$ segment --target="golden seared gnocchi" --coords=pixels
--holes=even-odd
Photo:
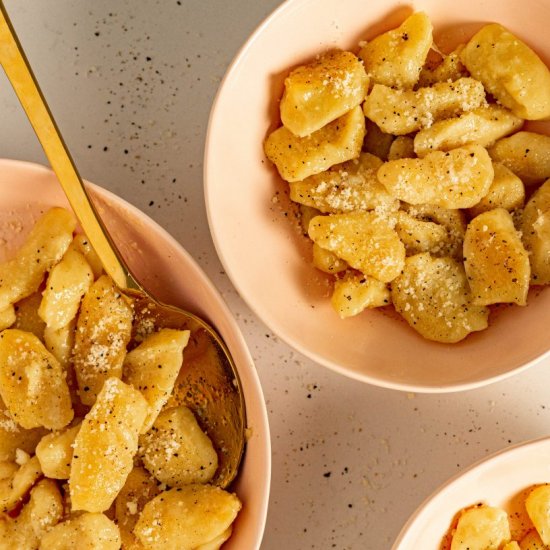
[[[119,292],[110,278],[104,275],[93,283],[83,298],[78,315],[73,355],[74,367],[78,384],[80,399],[86,405],[92,405],[106,380],[113,376],[121,378],[124,359],[126,355],[126,347],[130,340],[131,334],[133,313],[128,298]]]
[[[324,213],[342,213],[360,210],[371,210],[378,207],[397,210],[398,206],[398,201],[388,193],[384,186],[378,181],[377,171],[383,163],[378,157],[368,153],[361,153],[357,159],[333,166],[328,170],[299,181],[289,183],[290,191],[290,197],[294,202],[313,207]]]
[[[147,336],[144,341],[126,355],[123,367],[123,380],[139,391],[145,398],[149,406],[146,419],[141,429],[141,433],[145,433],[150,429],[172,392],[175,382],[183,361],[183,351],[188,343],[190,334],[188,330],[184,331],[171,329],[162,329]]]
[[[472,332],[487,328],[489,311],[486,307],[474,305],[463,265],[450,257],[436,258],[427,252],[406,258],[402,274],[391,283],[391,298],[395,308],[414,329],[427,339],[447,343],[454,343],[463,339]]]
[[[324,171],[336,164],[342,163],[357,157],[360,153],[365,133],[365,121],[360,107],[358,106],[339,118],[307,136],[303,137],[296,136],[284,126],[272,132],[265,141],[264,147],[266,155],[276,166],[282,178],[289,182],[302,180],[310,176]]]
[[[468,72],[460,58],[460,54],[465,45],[461,43],[454,51],[447,55],[440,53],[441,57],[440,62],[434,66],[426,64],[421,70],[418,83],[419,87],[427,87],[439,82],[455,81],[461,78],[468,76]]]
[[[76,225],[75,217],[69,212],[61,208],[52,208],[41,217],[31,231],[23,245],[12,260],[0,265],[0,311],[37,291],[47,271],[61,259],[72,241],[72,234]]]
[[[522,225],[522,237],[523,243],[529,255],[529,259],[531,267],[531,282],[534,284],[550,284],[550,178],[531,196],[523,212]]]
[[[376,124],[383,131],[389,134],[400,135],[405,135],[431,126],[435,121],[455,116],[476,109],[486,104],[485,92],[481,83],[471,78],[462,78],[454,82],[445,82],[437,83],[432,86],[415,90],[396,89],[379,84],[375,85],[363,104],[364,115]]]
[[[503,545],[510,541],[511,537],[510,529],[508,519],[506,512],[498,508],[482,505],[482,506],[471,508],[463,512],[458,521],[457,526],[452,539],[451,550],[500,550]]]
[[[476,144],[486,147],[491,145],[496,141],[521,128],[524,121],[506,109],[497,105],[487,105],[456,117],[436,122],[428,128],[421,129],[414,137],[414,150],[417,156],[423,157],[428,153],[435,150],[448,151],[466,145]]]
[[[40,545],[40,550],[89,550],[119,550],[121,546],[120,528],[105,515],[101,513],[84,513],[68,519],[59,523],[43,536]]]
[[[447,238],[447,231],[445,227],[437,223],[420,220],[400,209],[397,215],[397,221],[395,229],[404,245],[406,250],[406,254],[410,256],[423,252],[429,252],[435,255],[447,255],[449,247],[445,246]]]
[[[515,228],[512,217],[508,211],[498,208],[481,214],[472,220],[467,228],[464,240],[464,265],[473,297],[473,303],[480,305],[488,305],[498,303],[515,303],[519,305],[526,305],[530,276],[529,257],[521,241],[520,235]]]
[[[528,120],[544,119],[550,116],[550,71],[534,51],[516,36],[499,24],[495,23],[484,26],[466,45],[460,55],[462,61],[472,76],[482,82],[489,93],[518,116]]]
[[[240,503],[236,496],[211,485],[188,485],[181,488],[174,488],[161,493],[146,504],[134,529],[134,533],[145,549],[156,549],[161,548],[168,550],[195,549],[216,539],[227,530],[234,520],[241,507]]]
[[[301,137],[310,135],[362,103],[367,93],[369,79],[361,62],[355,55],[350,52],[338,50],[332,50],[318,57],[310,64],[301,66],[292,71],[285,80],[285,88],[280,104],[281,117],[283,125],[295,135]]]
[[[484,197],[490,188],[494,175],[493,165],[487,152],[482,146],[470,145],[446,152],[436,151],[429,153],[422,159],[401,159],[384,163],[378,171],[378,178],[390,195],[410,204],[429,204],[452,209],[471,207]]]
[[[150,430],[139,438],[139,452],[145,467],[155,478],[171,487],[182,487],[194,483],[207,483],[213,478],[218,466],[218,458],[211,441],[198,424],[191,410],[184,406],[167,409],[160,414]]]
[[[539,183],[550,178],[550,136],[545,135],[533,132],[521,131],[509,137],[500,139],[489,149],[489,153],[494,161],[502,163],[521,179],[527,185]]]
[[[359,56],[363,61],[365,68],[373,83],[380,84],[391,87],[410,89],[417,83],[421,71],[433,42],[431,21],[425,13],[418,12],[411,15],[397,28],[386,32],[378,36],[364,45],[359,52]]]
[[[73,454],[73,449],[75,440],[81,425],[80,422],[75,425],[59,432],[52,432],[44,436],[40,441],[36,447],[35,452],[40,464],[41,469],[45,476],[54,479],[60,479],[64,480],[69,479]]]
[[[338,256],[329,250],[324,249],[316,243],[313,243],[313,265],[321,271],[332,274],[344,271],[348,268],[347,262],[338,257]]]
[[[480,214],[487,211],[498,208],[502,208],[509,211],[513,211],[523,207],[525,198],[525,189],[522,180],[501,163],[493,162],[494,173],[494,177],[490,187],[486,195],[475,205],[468,209],[468,213],[471,217],[475,217]]]
[[[550,181],[550,136],[522,130],[525,121],[550,118],[550,71],[527,45],[499,24],[485,25],[475,36],[446,55],[433,43],[433,27],[427,15],[417,11],[396,27],[360,44],[357,55],[362,61],[370,85],[363,102],[352,103],[337,121],[332,120],[332,99],[322,115],[316,106],[309,114],[301,109],[307,102],[287,102],[287,90],[279,108],[283,125],[268,136],[263,150],[289,184],[290,199],[298,204],[302,233],[311,240],[313,267],[333,277],[332,307],[343,318],[389,303],[425,338],[451,343],[488,326],[489,306],[502,302],[525,305],[530,284],[550,284],[550,227],[545,179]],[[315,71],[324,67],[342,75],[357,60],[355,51],[320,53],[316,62],[293,70],[286,82],[303,79],[297,98],[312,86],[312,105],[321,97]],[[320,121],[311,135],[295,127],[290,104],[300,120]],[[420,292],[419,310],[413,309],[404,285]],[[354,134],[340,123],[346,116],[358,130]],[[348,136],[338,145],[335,137],[335,125]],[[445,288],[442,273],[452,281],[452,288]],[[327,78],[327,98],[333,84]],[[430,285],[422,286],[430,274]],[[365,119],[358,119],[361,108]]]
[[[44,340],[44,333],[46,325],[37,312],[42,300],[42,294],[38,291],[25,298],[15,303],[14,308],[16,315],[15,323],[9,328],[14,328],[31,333],[41,340]]]
[[[382,307],[391,303],[391,299],[390,292],[386,284],[374,278],[365,275],[349,272],[342,279],[338,279],[335,283],[331,301],[334,309],[338,313],[341,318],[344,318],[356,315],[367,308]]]
[[[146,470],[140,466],[135,466],[128,476],[123,487],[117,496],[115,502],[115,517],[117,525],[121,528],[131,533],[145,504],[151,500],[161,492],[158,481]]]
[[[386,218],[373,211],[368,212],[354,212],[346,214],[336,214],[324,216],[318,216],[312,219],[309,225],[309,237],[321,247],[332,252],[344,260],[352,267],[383,282],[388,282],[394,279],[401,271],[405,256],[405,248],[394,228],[394,224]]]
[[[124,484],[133,466],[133,460],[138,448],[138,437],[148,412],[147,402],[140,392],[132,387],[113,377],[106,380],[92,408],[83,420],[74,442],[69,481],[72,511],[82,510],[90,512],[103,512],[109,508]]]
[[[450,550],[545,550],[549,547],[550,535],[550,523],[549,519],[550,503],[550,484],[544,484],[527,489],[525,501],[520,504],[524,506],[527,515],[522,511],[516,509],[517,504],[507,503],[506,509],[480,504],[466,508],[458,514],[458,520],[453,521],[449,533],[445,538],[446,543],[443,547]],[[522,518],[521,523],[516,522],[518,517]]]
[[[167,487],[160,479],[175,484],[204,484],[216,474],[218,453],[207,434],[200,429],[192,411],[180,406],[189,386],[180,381],[175,392],[175,383],[182,371],[183,353],[191,332],[150,326],[146,332],[133,318],[133,308],[103,271],[97,256],[83,235],[72,236],[73,216],[60,208],[46,213],[31,232],[21,252],[0,267],[0,273],[9,272],[10,281],[19,286],[14,300],[0,314],[0,547],[27,550],[87,550],[141,549],[145,548],[133,531],[145,506]],[[199,527],[202,541],[190,550],[219,548],[232,534],[232,522],[242,505],[236,496],[217,488],[194,485],[182,502],[190,513],[186,525]],[[30,258],[48,264],[39,277],[31,268],[31,286],[27,275],[8,271],[26,265]],[[166,535],[175,548],[180,548],[181,535],[175,531]],[[202,361],[200,346],[195,345],[193,360]],[[155,454],[161,447],[166,456],[160,458]],[[77,393],[77,374],[82,387]],[[33,252],[29,246],[41,246]]]
[[[54,330],[60,329],[68,325],[76,316],[82,298],[93,282],[93,271],[81,253],[69,248],[58,264],[53,267],[49,274],[41,303],[37,313],[43,319],[47,327]]]
[[[550,545],[550,485],[546,484],[534,488],[529,494],[525,501],[525,505],[528,515],[541,539],[544,545]]]
[[[71,421],[74,415],[69,390],[62,367],[54,356],[48,352],[40,340],[33,334],[15,329],[8,329],[0,332],[0,395],[14,420],[24,428],[30,429],[42,426],[49,429],[61,429]]]

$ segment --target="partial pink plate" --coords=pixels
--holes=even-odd
[[[391,550],[440,550],[443,538],[447,534],[455,516],[464,508],[480,503],[504,508],[512,518],[515,513],[521,518],[525,513],[523,503],[528,489],[537,484],[550,483],[550,438],[542,438],[510,447],[486,458],[455,476],[442,486],[422,504],[406,523]]]
[[[270,440],[266,407],[254,364],[236,322],[218,292],[189,254],[163,229],[139,210],[111,193],[92,184],[87,184],[102,217],[125,258],[145,287],[161,300],[191,310],[211,322],[225,340],[235,360],[244,390],[250,436],[240,473],[232,488],[243,502],[243,508],[237,519],[233,535],[224,548],[230,550],[250,550],[259,549],[264,529],[269,495],[271,467]],[[0,160],[0,262],[12,254],[22,242],[25,235],[41,213],[53,205],[68,207],[68,203],[54,174],[43,166],[11,160]]]
[[[342,321],[330,307],[330,281],[311,265],[311,245],[301,235],[283,183],[265,157],[262,145],[267,134],[278,125],[278,104],[285,76],[291,68],[328,49],[337,47],[356,50],[359,42],[398,25],[412,9],[425,11],[433,21],[436,41],[445,48],[466,41],[483,23],[497,21],[513,30],[549,62],[550,56],[547,23],[550,19],[550,2],[543,0],[520,2],[516,0],[418,0],[409,5],[396,0],[289,0],[264,21],[240,51],[226,75],[212,109],[205,152],[205,196],[211,232],[221,261],[239,293],[260,319],[285,342],[316,362],[352,378],[379,386],[417,392],[444,392],[468,389],[497,381],[520,371],[548,356],[550,348],[550,293],[548,288],[530,293],[529,306],[504,308],[492,316],[490,329],[470,336],[458,345],[444,345],[424,340],[392,312],[372,310]],[[550,129],[546,122],[535,127],[547,133]]]

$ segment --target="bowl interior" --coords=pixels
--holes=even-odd
[[[218,330],[227,344],[235,360],[242,382],[247,408],[248,426],[252,429],[245,457],[239,476],[232,488],[243,501],[243,509],[237,520],[232,538],[225,546],[229,549],[259,548],[265,524],[270,482],[270,447],[266,408],[254,365],[243,338],[227,307],[207,277],[183,248],[166,232],[143,213],[109,192],[90,184],[89,189],[102,217],[128,263],[144,286],[163,301],[186,308],[208,319]],[[0,262],[14,252],[22,242],[27,232],[42,212],[54,205],[69,207],[59,184],[52,172],[41,166],[0,159]]]
[[[419,336],[391,311],[373,310],[343,321],[338,318],[329,304],[330,288],[328,279],[311,266],[311,246],[298,231],[294,208],[289,203],[285,185],[264,156],[262,144],[268,132],[279,124],[278,105],[284,78],[291,67],[309,60],[326,49],[337,47],[356,50],[358,43],[398,24],[413,10],[424,10],[433,21],[436,41],[448,50],[466,39],[485,22],[499,21],[528,42],[546,61],[550,62],[550,45],[546,38],[546,22],[550,16],[550,4],[542,0],[530,1],[528,10],[519,2],[495,0],[454,2],[450,0],[417,0],[411,6],[385,0],[291,0],[283,5],[263,23],[243,48],[225,77],[212,110],[208,133],[205,160],[206,201],[210,226],[218,253],[228,274],[244,300],[271,329],[290,345],[319,363],[356,379],[382,386],[412,391],[438,392],[470,388],[494,381],[518,371],[548,353],[550,346],[550,333],[545,329],[550,313],[550,292],[546,289],[531,292],[528,307],[503,307],[492,316],[490,329],[470,336],[464,342],[452,346],[430,342]],[[550,132],[549,123],[534,125],[539,131]]]
[[[521,522],[524,512],[523,502],[529,489],[534,485],[550,482],[550,438],[545,438],[518,445],[507,449],[485,459],[447,482],[422,504],[405,525],[391,550],[440,550],[442,539],[448,531],[453,519],[460,510],[480,502],[505,509],[509,515],[517,514],[516,518]]]

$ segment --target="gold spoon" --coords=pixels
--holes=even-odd
[[[185,351],[183,365],[177,380],[172,402],[189,406],[194,411],[200,426],[210,435],[219,457],[219,466],[212,483],[226,488],[236,476],[245,447],[245,406],[241,384],[236,367],[224,342],[212,327],[196,315],[172,306],[160,303],[145,290],[134,277],[116,247],[92,204],[79,174],[47,105],[14,30],[2,0],[0,0],[0,61],[14,89],[84,231],[103,264],[104,269],[120,289],[133,300],[136,325],[154,323],[155,328],[189,329],[191,333],[190,341]]]

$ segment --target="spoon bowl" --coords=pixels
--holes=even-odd
[[[134,277],[112,240],[88,195],[81,178],[51,114],[13,28],[2,1],[0,1],[0,62],[19,99],[81,226],[100,259],[106,272],[122,292],[132,299],[136,324],[146,323],[156,329],[165,328],[188,329],[191,333],[190,342],[184,353],[183,364],[174,391],[179,403],[192,408],[199,423],[211,439],[219,457],[219,466],[211,482],[223,488],[227,487],[237,475],[244,451],[246,418],[243,393],[237,370],[231,355],[222,339],[208,323],[192,313],[162,303],[149,294]]]

